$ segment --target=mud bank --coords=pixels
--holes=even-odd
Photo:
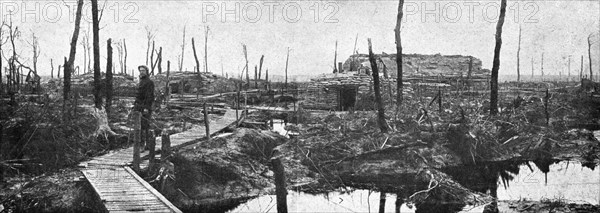
[[[269,159],[273,156],[275,147],[286,142],[286,138],[274,132],[242,128],[238,128],[229,136],[214,138],[209,141],[196,144],[184,148],[170,160],[174,165],[174,180],[161,192],[184,212],[221,212],[230,209],[247,200],[263,194],[274,193],[273,173],[270,169]]]

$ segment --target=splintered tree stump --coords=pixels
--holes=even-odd
[[[102,108],[93,108],[92,114],[93,116],[97,121],[97,128],[93,135],[95,137],[102,135],[108,140],[108,136],[113,136],[117,135],[116,133],[112,131],[109,125],[107,113],[105,109],[101,107]],[[77,98],[75,98],[76,102]]]
[[[386,198],[386,194],[385,192],[381,192],[380,196],[379,213],[385,213],[385,208]]]
[[[134,129],[133,127],[134,135],[133,156],[133,158],[132,169],[137,172],[141,171],[140,170],[139,163],[140,165],[140,149],[141,129],[141,113],[137,111],[134,111],[133,113]]]
[[[210,133],[209,126],[208,113],[206,105],[206,103],[203,104],[204,118],[205,128],[206,132],[206,136],[207,140],[211,141],[210,140]]]
[[[285,180],[285,174],[283,165],[280,158],[275,158],[271,160],[272,167],[274,174],[276,189],[277,212],[280,213],[287,213],[287,198],[286,200],[287,192]]]
[[[149,149],[149,170],[151,170],[155,165],[155,152],[156,140],[154,130],[149,130],[147,141],[148,151]]]
[[[171,145],[170,138],[166,130],[164,130],[162,131],[161,140],[162,144],[161,151],[161,161],[166,161],[166,160],[170,154]]]

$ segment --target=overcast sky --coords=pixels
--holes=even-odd
[[[106,41],[110,37],[116,42],[126,38],[129,53],[128,60],[128,70],[145,63],[146,45],[146,27],[156,30],[156,46],[163,46],[163,65],[166,70],[166,61],[171,60],[171,70],[178,70],[177,56],[181,54],[183,27],[187,27],[184,69],[192,70],[195,64],[191,44],[191,37],[195,37],[198,53],[203,67],[204,45],[203,27],[209,26],[208,47],[208,62],[210,71],[220,74],[222,64],[226,73],[238,75],[245,63],[241,44],[247,44],[250,68],[257,64],[261,55],[265,55],[264,67],[272,74],[284,74],[286,49],[290,46],[289,74],[294,75],[311,75],[332,71],[336,39],[338,43],[338,61],[343,61],[352,53],[356,36],[358,34],[357,50],[362,53],[367,52],[367,38],[372,38],[374,52],[395,53],[394,29],[396,21],[398,1],[371,0],[351,1],[287,1],[283,2],[251,1],[175,1],[171,0],[155,1],[100,1],[100,5],[106,4],[100,35],[103,72],[105,67]],[[600,1],[509,1],[502,36],[503,40],[500,71],[501,75],[515,74],[519,27],[522,27],[521,52],[521,68],[525,74],[531,74],[531,60],[533,56],[535,73],[539,75],[540,59],[544,51],[544,73],[558,74],[562,70],[567,73],[568,56],[572,56],[571,69],[573,75],[580,69],[581,54],[585,56],[585,64],[587,70],[587,36],[593,33],[592,55],[595,71],[600,69],[599,23]],[[402,31],[402,42],[404,53],[472,55],[483,60],[483,68],[491,68],[495,41],[494,37],[500,1],[431,1],[406,1]],[[42,75],[49,75],[51,57],[57,66],[68,53],[73,27],[75,1],[18,1],[2,0],[0,11],[3,20],[7,21],[11,10],[14,24],[23,32],[16,48],[23,58],[31,63],[31,48],[26,41],[30,41],[32,33],[38,35],[41,51],[38,67]],[[87,33],[91,27],[91,8],[88,0],[86,4],[82,33]],[[83,49],[78,45],[76,64],[83,66]],[[7,54],[11,48],[5,45],[2,50]]]

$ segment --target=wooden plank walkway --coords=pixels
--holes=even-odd
[[[133,147],[128,148],[114,151],[105,155],[96,157],[88,161],[80,163],[81,170],[88,181],[89,181],[109,212],[182,212],[144,180],[128,167],[132,161],[133,155]],[[196,126],[187,131],[170,136],[171,144],[171,148],[177,148],[200,141],[206,137],[206,131],[204,125]],[[209,132],[212,135],[222,130],[232,124],[240,122],[236,118],[235,110],[228,109],[225,114],[218,120],[211,122]],[[157,151],[162,147],[161,138],[157,136],[156,145]],[[142,158],[148,156],[148,150],[139,154]]]

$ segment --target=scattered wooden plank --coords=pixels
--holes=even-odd
[[[150,185],[135,173],[131,168],[127,167],[125,167],[125,170],[131,174],[134,178],[138,179],[139,182],[145,187],[153,194],[162,201],[170,208],[176,212],[182,213],[181,212],[181,211],[170,202],[161,194],[157,191]]]

